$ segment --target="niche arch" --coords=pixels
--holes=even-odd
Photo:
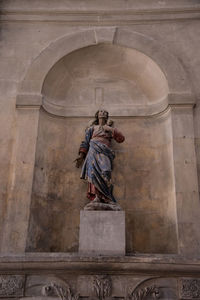
[[[37,81],[30,87],[29,74],[22,85],[22,91],[27,83],[27,89],[32,88],[42,99],[42,108],[39,113],[39,120],[30,211],[29,226],[27,236],[26,251],[59,252],[77,252],[78,246],[79,212],[86,203],[85,193],[86,187],[84,183],[79,181],[80,170],[73,169],[73,161],[88,122],[98,108],[105,105],[114,119],[116,126],[126,134],[126,143],[120,147],[114,145],[117,155],[113,179],[116,191],[115,195],[127,214],[127,252],[162,253],[177,253],[175,193],[173,162],[173,153],[170,110],[168,108],[169,83],[165,75],[156,62],[140,51],[113,43],[102,42],[94,45],[87,45],[69,53],[56,60],[54,64],[42,78],[42,82]],[[95,92],[87,94],[89,89],[98,93],[99,89],[106,89],[103,99],[104,103],[95,98]],[[108,102],[115,90],[115,96],[110,103]],[[119,38],[117,32],[115,41]],[[85,98],[87,101],[81,105]]]
[[[168,84],[165,76],[156,63],[147,56],[137,50],[112,44],[105,43],[101,43],[96,45],[85,47],[75,51],[65,56],[56,63],[50,70],[45,78],[42,89],[43,103],[43,108],[48,112],[54,115],[68,117],[85,116],[83,117],[93,116],[98,108],[104,108],[108,110],[112,116],[145,116],[157,114],[166,109],[168,105]]]
[[[35,106],[42,105],[42,87],[46,76],[51,68],[61,59],[65,56],[74,51],[85,47],[102,43],[109,43],[134,49],[148,56],[158,65],[165,75],[169,86],[168,101],[171,104],[194,101],[189,81],[186,73],[183,67],[175,56],[167,49],[159,43],[151,38],[140,33],[121,28],[107,27],[109,28],[104,28],[84,30],[59,38],[43,50],[34,60],[29,67],[19,87],[19,92],[17,96],[17,107],[24,106]]]

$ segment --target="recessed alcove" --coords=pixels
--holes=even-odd
[[[44,82],[42,91],[44,98],[44,105],[50,113],[54,113],[65,116],[90,116],[95,113],[98,107],[105,106],[108,110],[112,109],[112,115],[118,115],[122,116],[133,115],[145,115],[154,114],[164,109],[167,105],[168,86],[164,74],[154,61],[142,53],[136,50],[109,44],[98,44],[100,45],[86,47],[73,52],[60,59],[52,68],[47,75]]]
[[[127,252],[154,253],[177,253],[176,214],[173,153],[171,122],[171,115],[169,110],[164,111],[167,107],[168,84],[165,76],[157,64],[147,56],[136,50],[109,44],[101,44],[82,48],[67,55],[57,62],[48,73],[43,84],[43,107],[40,112],[30,215],[26,251],[51,252],[76,252],[78,248],[79,214],[81,210],[87,202],[86,195],[87,184],[80,180],[80,169],[76,169],[73,162],[77,155],[79,145],[84,136],[84,131],[95,112],[100,108],[107,109],[114,121],[114,126],[124,133],[126,140],[123,144],[113,144],[116,154],[113,173],[114,193],[116,197],[126,214],[126,234]]]

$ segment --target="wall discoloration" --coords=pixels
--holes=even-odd
[[[168,116],[152,119],[114,119],[115,125],[126,135],[126,141],[122,144],[113,143],[113,148],[116,152],[116,158],[114,162],[113,177],[114,193],[119,203],[126,212],[127,252],[147,252],[174,253],[177,249],[174,179],[173,175],[172,142],[170,114]],[[79,179],[80,175],[80,169],[76,169],[73,161],[76,157],[80,142],[84,134],[84,130],[89,120],[84,118],[59,118],[51,116],[41,110],[37,145],[36,158],[29,229],[27,247],[27,251],[76,251],[78,247],[79,213],[87,201],[86,196],[87,185]]]
[[[0,242],[2,252],[24,252],[27,243],[27,250],[34,249],[40,251],[75,251],[77,247],[79,218],[79,211],[86,204],[85,191],[85,184],[79,180],[79,170],[73,169],[69,162],[75,159],[77,149],[89,116],[93,115],[93,110],[82,119],[60,118],[54,107],[54,112],[58,117],[51,116],[44,112],[39,112],[42,100],[41,90],[47,99],[50,81],[43,82],[51,68],[62,62],[69,63],[68,58],[73,58],[74,53],[82,68],[73,73],[74,79],[81,79],[82,73],[87,86],[87,66],[91,66],[91,59],[79,53],[87,54],[91,46],[99,59],[98,68],[104,71],[108,67],[109,90],[104,95],[106,101],[112,98],[109,89],[120,99],[127,99],[123,104],[134,98],[135,104],[146,103],[150,100],[154,101],[160,88],[161,81],[144,80],[144,86],[135,81],[130,88],[130,82],[115,81],[114,89],[110,80],[116,73],[111,71],[110,57],[120,61],[118,54],[111,55],[113,50],[122,47],[137,52],[146,59],[151,59],[152,63],[140,66],[158,79],[164,76],[170,93],[168,98],[170,105],[181,105],[181,114],[178,107],[172,119],[173,144],[171,138],[171,120],[169,115],[164,119],[127,119],[127,110],[123,118],[116,119],[116,124],[128,137],[122,148],[115,145],[117,152],[113,175],[116,196],[127,213],[127,252],[176,252],[177,240],[178,235],[179,252],[183,254],[199,255],[199,180],[199,129],[200,60],[198,52],[200,44],[199,35],[199,2],[195,1],[140,1],[128,2],[114,1],[83,1],[62,1],[55,5],[55,1],[1,1],[0,7],[4,10],[1,20],[1,26],[0,125],[0,206]],[[53,96],[54,104],[63,104],[57,100],[64,90],[56,84]],[[129,72],[131,78],[136,75],[132,70],[133,65],[128,63],[122,73]],[[95,95],[86,90],[85,96],[90,104],[95,100]],[[65,100],[75,99],[82,94],[75,89],[69,98],[64,97]],[[100,57],[102,52],[108,53],[105,67]],[[141,113],[137,105],[134,116],[142,115],[146,108]],[[79,103],[79,109],[76,118],[84,115]],[[122,116],[119,106],[113,115]],[[120,85],[120,94],[117,93],[116,85]],[[69,136],[73,139],[69,149]],[[27,239],[28,219],[29,221],[29,235]],[[154,110],[146,112],[146,115],[154,113]],[[161,73],[153,72],[160,67]],[[102,46],[96,43],[111,43]],[[102,9],[107,9],[104,17]],[[191,107],[196,100],[196,108]],[[39,131],[36,127],[39,118]],[[87,15],[88,10],[95,13]],[[136,56],[131,54],[132,62]],[[162,108],[166,109],[167,101]],[[71,137],[75,131],[77,136]],[[68,81],[72,86],[71,77]],[[18,105],[16,111],[16,98]],[[195,121],[193,125],[193,112]],[[68,111],[68,117],[72,117]]]

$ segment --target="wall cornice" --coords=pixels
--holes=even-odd
[[[88,25],[111,25],[115,24],[125,25],[141,23],[175,21],[200,20],[200,5],[193,7],[169,8],[136,9],[120,9],[114,10],[110,9],[104,10],[70,10],[62,9],[64,10],[42,9],[33,10],[11,9],[1,9],[1,22],[57,22],[73,24]]]
[[[165,275],[182,276],[199,274],[200,270],[199,259],[191,259],[182,257],[178,255],[145,255],[106,257],[102,256],[98,257],[82,257],[75,253],[41,253],[31,254],[27,254],[2,256],[0,258],[0,274],[15,274],[38,273],[45,273],[51,271],[55,274],[62,272],[68,274],[68,273],[88,274],[104,273],[109,274],[145,274],[162,276]]]

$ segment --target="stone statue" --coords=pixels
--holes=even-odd
[[[81,179],[84,179],[88,181],[88,188],[87,197],[91,200],[90,203],[85,206],[84,210],[121,210],[120,206],[117,204],[115,199],[113,195],[113,186],[111,180],[112,163],[115,156],[114,152],[111,148],[111,140],[113,139],[119,143],[122,143],[125,139],[121,132],[116,129],[111,127],[113,122],[107,119],[109,115],[107,111],[103,110],[99,110],[95,115],[95,119],[90,126],[86,129],[85,136],[85,140],[81,143],[79,151],[79,156],[75,161],[78,168],[83,164],[81,175]]]

